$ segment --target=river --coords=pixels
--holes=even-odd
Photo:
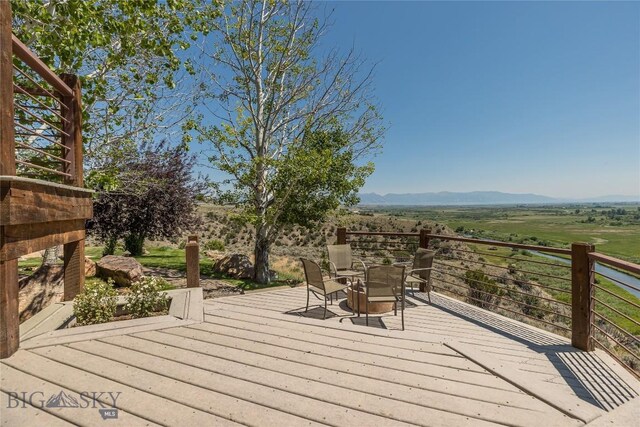
[[[598,263],[595,263],[595,271],[606,275],[610,277],[640,289],[640,279],[631,275]],[[529,253],[566,264],[571,264],[571,260],[541,252],[531,250]],[[635,290],[622,285],[612,280],[612,282],[640,299],[640,291]]]

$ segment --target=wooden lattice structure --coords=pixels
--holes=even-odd
[[[18,290],[18,257],[54,246],[64,245],[64,300],[71,300],[84,286],[84,255],[85,221],[92,216],[91,192],[83,188],[83,151],[81,127],[81,90],[78,78],[73,75],[56,75],[12,33],[11,7],[9,1],[0,1],[0,10],[0,358],[10,357],[19,347]]]

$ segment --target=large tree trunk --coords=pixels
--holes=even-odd
[[[254,254],[255,255],[254,274],[254,280],[261,284],[268,284],[271,278],[269,270],[269,262],[270,242],[268,236],[268,227],[264,225],[256,227],[256,238]]]

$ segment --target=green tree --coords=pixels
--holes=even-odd
[[[371,165],[353,166],[363,157],[376,149],[383,131],[371,92],[371,67],[352,50],[342,55],[337,48],[322,56],[317,42],[327,29],[324,21],[315,18],[312,2],[300,1],[269,1],[246,0],[231,3],[226,7],[224,16],[210,21],[213,38],[204,48],[208,78],[203,89],[207,109],[220,120],[214,125],[201,114],[188,122],[187,129],[194,130],[199,139],[212,145],[214,153],[210,160],[216,167],[229,175],[232,191],[245,208],[245,216],[255,227],[255,280],[261,283],[269,282],[269,251],[283,223],[309,224],[319,219],[339,203],[355,202],[355,192],[371,169]]]
[[[131,0],[11,0],[14,33],[50,67],[58,73],[72,73],[80,76],[83,93],[83,137],[85,145],[87,165],[107,169],[134,152],[137,144],[144,140],[150,140],[159,129],[167,135],[167,130],[181,120],[187,113],[181,106],[189,94],[180,84],[188,72],[194,72],[189,61],[182,61],[176,52],[189,48],[191,40],[201,31],[206,32],[205,18],[218,14],[216,2],[207,5],[205,0],[175,0],[165,1]]]

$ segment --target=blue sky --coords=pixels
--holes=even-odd
[[[640,195],[640,4],[615,2],[390,2],[326,2],[323,7],[333,11],[333,25],[323,42],[328,46],[355,46],[367,59],[378,63],[375,78],[376,93],[388,127],[383,152],[374,158],[376,169],[364,188],[366,193],[494,190],[521,193],[529,192],[562,197],[585,197],[609,194]]]

